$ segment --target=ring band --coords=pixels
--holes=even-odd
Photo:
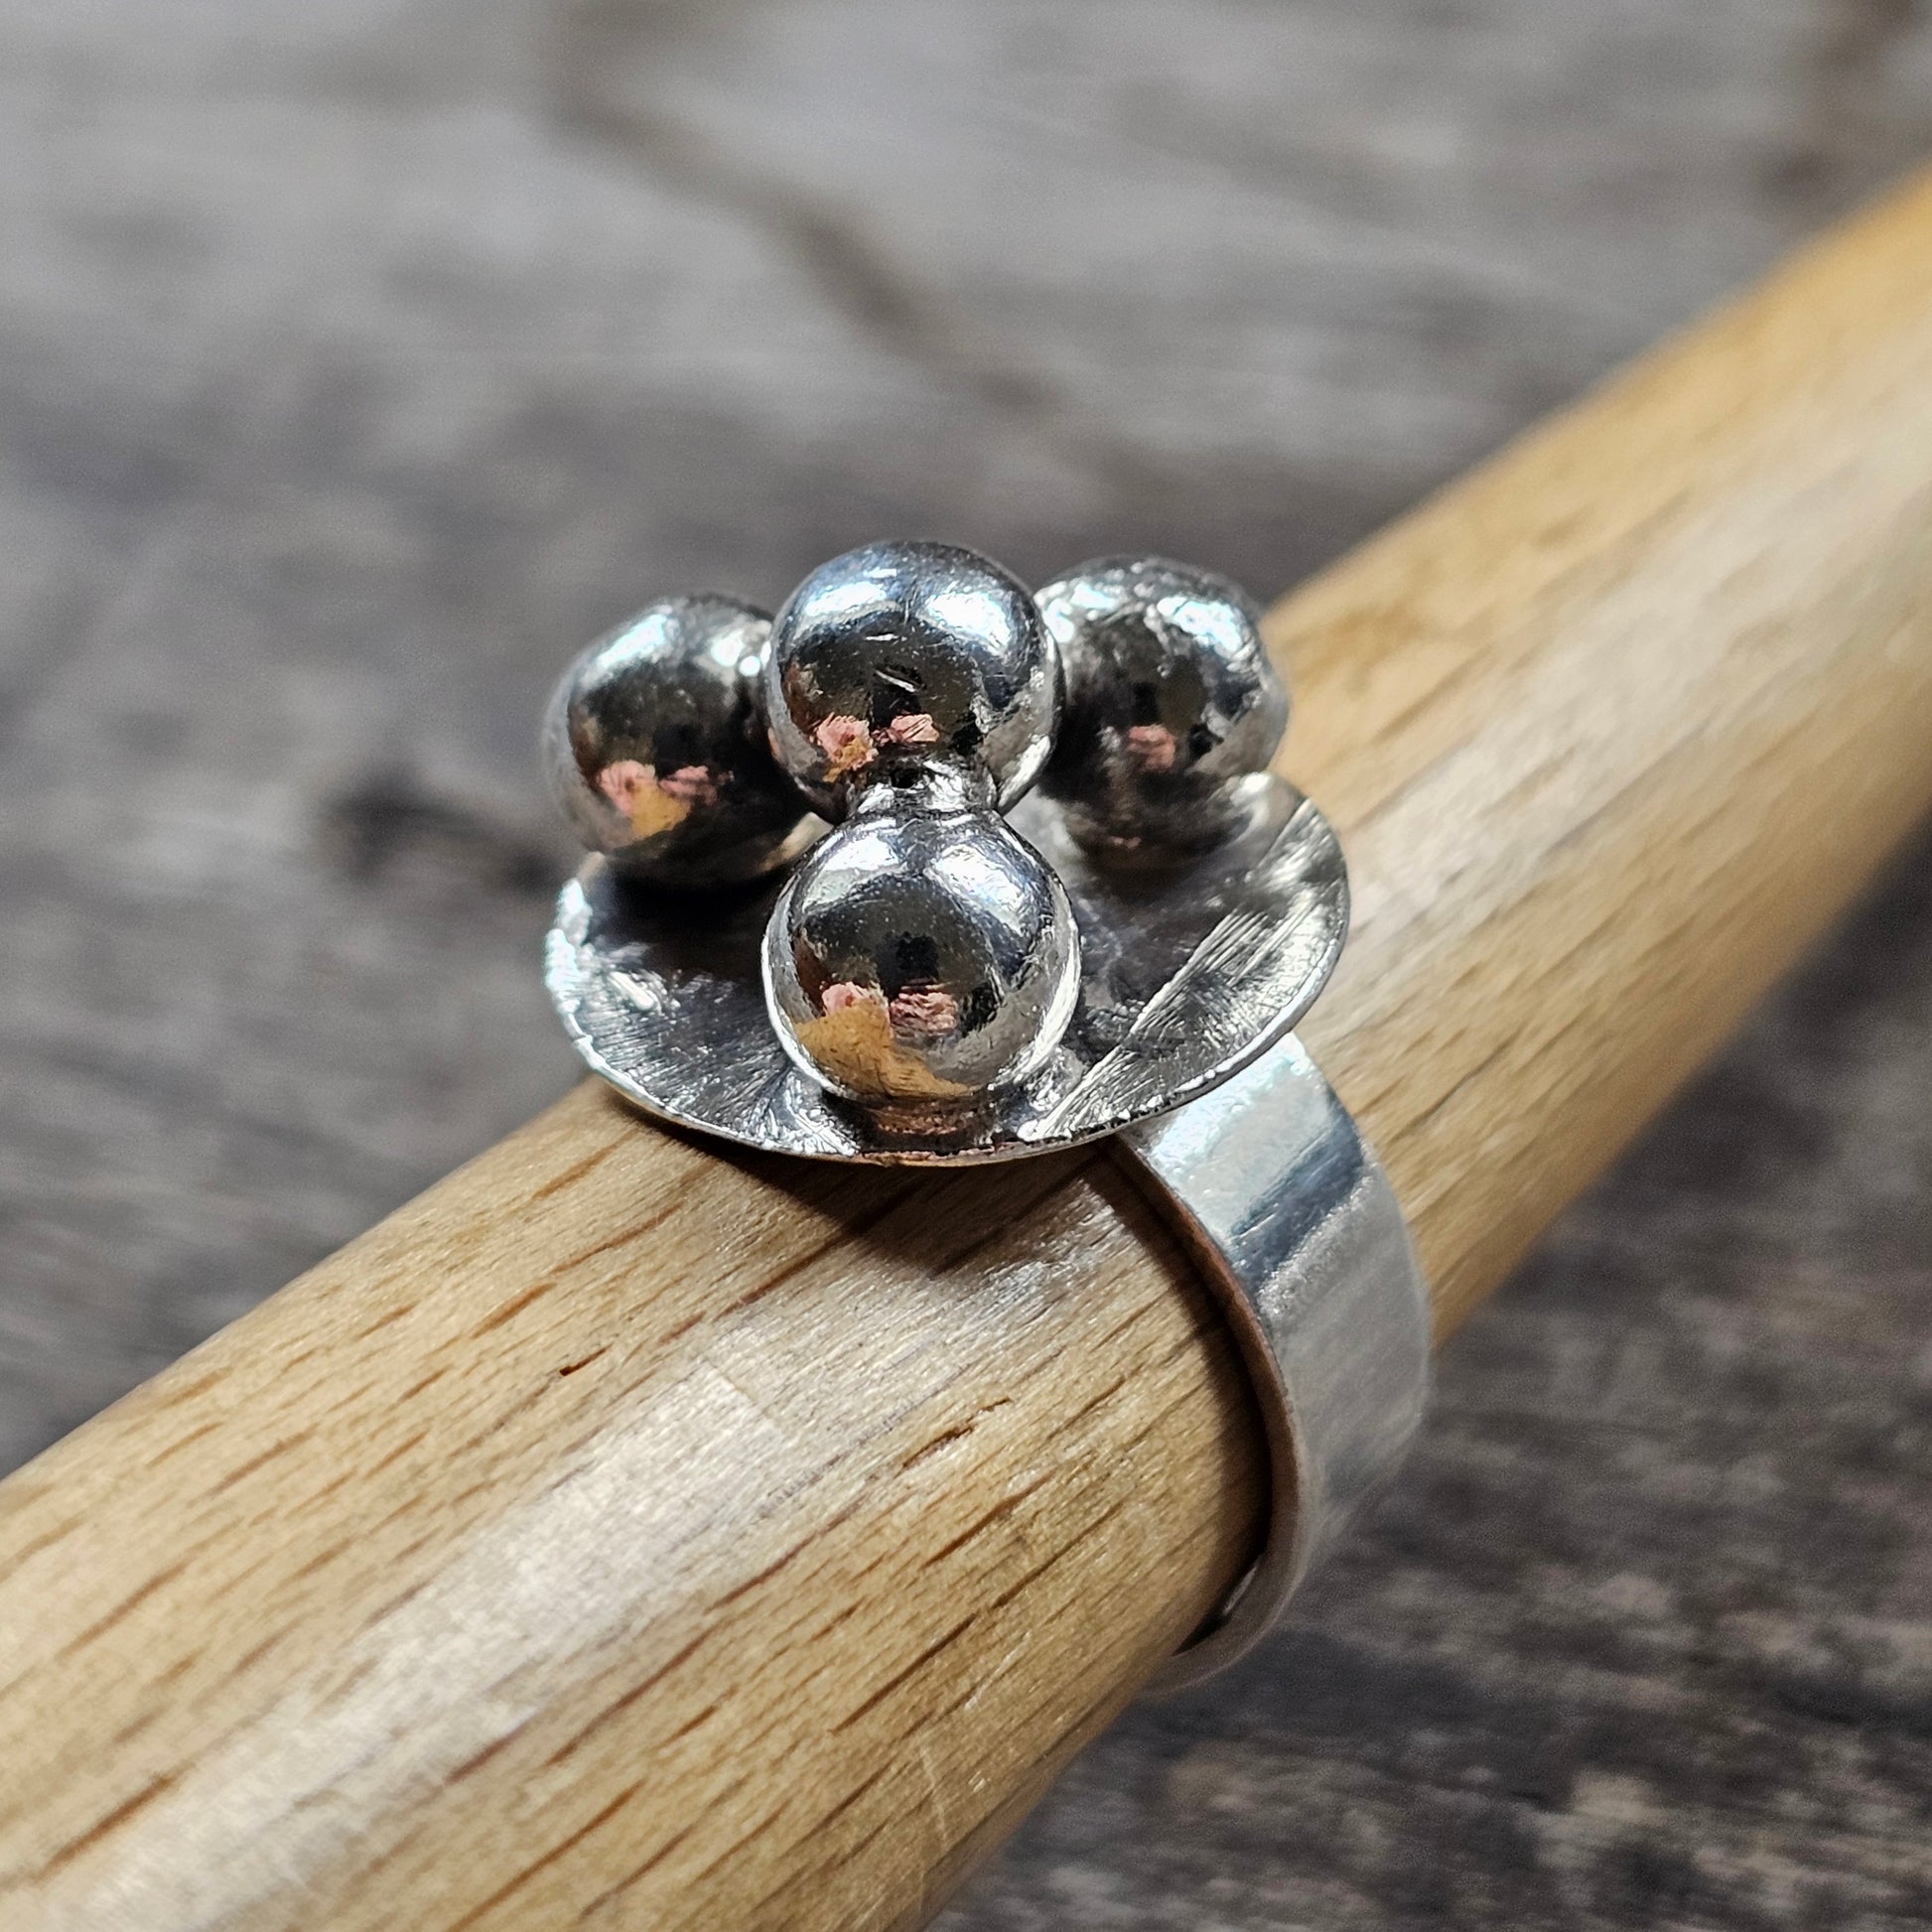
[[[1291,1035],[1240,1073],[1173,1114],[1125,1131],[1116,1144],[1220,1293],[1258,1399],[1269,1447],[1271,1489],[1262,1554],[1201,1632],[1169,1660],[1148,1688],[1164,1694],[1195,1686],[1245,1654],[1271,1630],[1297,1587],[1355,1512],[1393,1475],[1420,1424],[1429,1383],[1430,1314],[1427,1295],[1399,1204],[1376,1158],[1300,1041]]]

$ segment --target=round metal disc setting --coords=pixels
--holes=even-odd
[[[954,1165],[1018,1158],[1085,1142],[1169,1112],[1229,1079],[1290,1032],[1327,981],[1346,937],[1346,874],[1335,834],[1317,808],[1284,779],[1261,773],[1239,780],[1240,827],[1205,854],[1125,864],[1100,858],[1073,837],[1056,804],[1035,793],[1013,810],[1009,822],[1057,872],[1079,926],[1082,972],[1075,1013],[1051,1058],[1021,1085],[976,1096],[972,1103],[865,1105],[837,1098],[792,1065],[772,1030],[760,975],[760,947],[779,882],[698,897],[643,890],[595,857],[563,891],[546,948],[546,986],[585,1062],[637,1105],[667,1121],[768,1152],[864,1163]]]

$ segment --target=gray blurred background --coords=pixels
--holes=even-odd
[[[1093,551],[1149,546],[1226,569],[1273,595],[1932,151],[1932,11],[1913,0],[0,0],[0,1467],[19,1461],[565,1089],[574,1067],[534,972],[549,896],[569,860],[535,787],[531,720],[554,672],[591,635],[663,589],[709,586],[773,601],[818,557],[881,533],[972,542],[1035,580]],[[1932,1924],[1932,853],[1920,850],[1449,1352],[1433,1431],[1404,1486],[1263,1657],[1207,1695],[1134,1715],[1094,1748],[943,1921],[946,1928],[1898,1927]]]

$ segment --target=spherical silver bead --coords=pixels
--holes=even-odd
[[[763,698],[772,747],[780,762],[824,816],[841,818],[871,785],[941,764],[956,768],[983,802],[1010,805],[1034,782],[1051,751],[1059,704],[1059,668],[1035,607],[1023,586],[999,566],[966,549],[932,543],[887,542],[855,550],[820,567],[805,579],[776,617],[763,674]]]
[[[1218,574],[1158,558],[1109,558],[1087,563],[1041,589],[1036,602],[1062,661],[1067,695],[1056,752],[1041,787],[1061,802],[1073,831],[1089,846],[1123,853],[1196,850],[1222,837],[1242,815],[1235,780],[1266,768],[1286,731],[1289,696],[1260,639],[1258,608],[1239,587]]]
[[[627,876],[670,887],[693,888],[754,878],[790,860],[810,833],[803,802],[772,759],[758,713],[756,680],[771,622],[762,612],[723,596],[685,596],[656,601],[585,653],[569,668],[550,701],[543,728],[544,764],[553,795],[582,842]]]
[[[917,793],[875,792],[805,859],[780,897],[765,932],[763,968],[767,1005],[779,1039],[794,1062],[832,1092],[872,1105],[966,1106],[980,1094],[1022,1083],[1045,1063],[1067,1029],[1080,988],[1079,938],[1065,893],[1047,865],[992,811],[935,808]]]

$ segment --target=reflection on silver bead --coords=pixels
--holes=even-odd
[[[1062,803],[1072,829],[1090,847],[1125,854],[1195,850],[1226,835],[1242,811],[1235,780],[1266,768],[1287,727],[1290,698],[1260,639],[1258,608],[1237,585],[1214,573],[1157,558],[1107,558],[1084,564],[1038,592],[1038,607],[1060,655],[1066,681],[1065,708],[1056,753],[1041,787]]]
[[[881,787],[807,856],[779,898],[765,931],[763,963],[766,1002],[780,1041],[796,1065],[833,1092],[867,1104],[956,1107],[1027,1079],[1046,1062],[1068,1026],[1079,990],[1079,938],[1065,893],[1047,865],[992,811],[952,809],[921,787],[894,792]]]
[[[687,596],[655,602],[584,654],[564,676],[552,697],[543,726],[544,766],[555,798],[584,845],[605,855],[626,876],[687,889],[749,879],[789,861],[813,829],[799,797],[770,757],[757,712],[757,676],[769,630],[769,618],[751,607],[721,596]]]
[[[775,619],[763,676],[764,706],[775,756],[823,815],[842,818],[864,790],[883,779],[944,763],[966,774],[981,802],[1011,805],[1031,786],[1050,753],[1059,704],[1059,670],[1035,606],[1022,585],[993,562],[963,548],[931,543],[886,542],[859,549],[823,565],[804,580]]]

